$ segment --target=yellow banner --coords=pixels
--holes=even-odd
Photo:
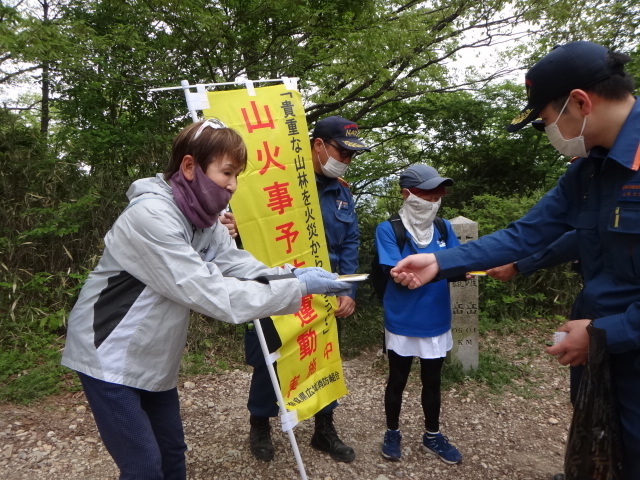
[[[255,89],[255,96],[250,96],[246,89],[207,93],[211,109],[203,111],[205,118],[217,118],[241,134],[247,145],[249,160],[247,170],[241,177],[231,203],[244,248],[268,266],[278,266],[288,263],[298,267],[316,266],[331,270],[315,181],[307,124],[299,92],[278,85]],[[347,392],[343,376],[334,311],[336,307],[336,298],[318,295],[309,295],[303,298],[300,311],[293,315],[274,317],[274,324],[282,344],[277,362],[277,370],[281,391],[288,410],[296,410],[298,420],[304,420]]]

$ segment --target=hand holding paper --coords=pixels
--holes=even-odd
[[[337,281],[338,275],[334,273],[330,273],[323,269],[318,267],[309,267],[307,268],[296,268],[293,272],[303,285],[307,294],[322,294],[340,296],[349,295],[352,290],[351,285],[345,282]]]

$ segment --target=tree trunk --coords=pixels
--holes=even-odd
[[[40,131],[45,137],[48,133],[50,118],[49,102],[50,84],[50,66],[49,61],[47,58],[42,64],[41,103],[41,114]],[[49,2],[45,0],[41,2],[43,10],[43,24],[47,24],[50,21],[49,16]]]

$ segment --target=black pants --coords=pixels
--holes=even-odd
[[[441,372],[445,357],[433,359],[420,359],[422,391],[421,398],[426,430],[432,432],[439,432],[439,420],[441,404]],[[392,350],[388,350],[389,374],[385,391],[385,408],[387,428],[394,430],[399,429],[399,419],[402,403],[402,394],[407,383],[413,358],[400,356]]]
[[[245,342],[245,356],[247,364],[253,367],[253,372],[251,380],[247,405],[249,411],[251,415],[262,417],[277,417],[279,413],[279,408],[277,404],[277,399],[260,345],[258,336],[255,330],[245,329],[244,344]],[[327,414],[333,411],[338,405],[338,401],[333,401],[317,413],[323,414]]]
[[[103,381],[78,373],[103,442],[120,470],[120,480],[186,480],[186,470],[185,453],[187,446],[185,442],[177,388],[160,392],[152,392]]]

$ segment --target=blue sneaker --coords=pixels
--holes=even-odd
[[[402,436],[400,432],[395,430],[387,430],[384,435],[384,439],[381,450],[382,456],[389,460],[396,461],[400,460],[401,456],[401,450],[400,445]]]
[[[442,461],[449,464],[456,464],[462,462],[462,457],[457,448],[450,444],[447,437],[438,432],[434,437],[428,437],[426,433],[423,436],[423,445],[426,451],[429,453],[439,456]]]

